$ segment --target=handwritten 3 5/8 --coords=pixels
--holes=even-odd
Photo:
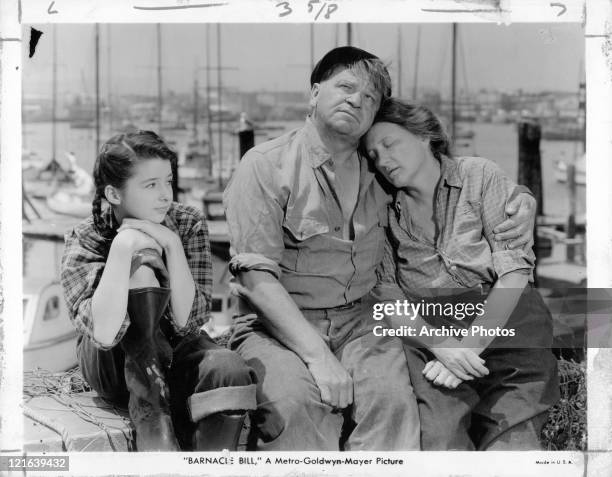
[[[329,19],[332,14],[338,9],[338,4],[331,2],[324,2],[321,0],[309,0],[307,5],[309,14],[315,14],[314,19],[316,22],[323,13],[325,19]],[[278,16],[281,17],[285,17],[292,14],[293,10],[289,1],[280,1],[276,3],[276,7],[280,9]]]

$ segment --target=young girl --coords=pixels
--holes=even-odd
[[[102,147],[94,167],[95,196],[91,215],[68,233],[61,268],[61,279],[71,318],[80,334],[77,346],[77,354],[81,370],[88,383],[103,397],[118,403],[125,403],[129,395],[129,412],[136,431],[136,446],[138,451],[199,450],[235,449],[246,411],[255,408],[255,375],[238,355],[215,344],[200,328],[209,319],[212,283],[211,255],[206,224],[200,212],[193,208],[173,202],[173,172],[176,168],[176,154],[152,131],[138,131],[112,137]]]
[[[389,209],[386,253],[379,271],[379,290],[400,288],[398,299],[409,298],[415,303],[433,298],[432,303],[484,306],[472,323],[479,331],[459,340],[451,338],[429,349],[405,348],[412,383],[419,407],[423,450],[466,449],[514,450],[539,448],[539,434],[548,409],[557,401],[559,392],[556,361],[550,349],[552,341],[552,319],[542,299],[532,285],[535,258],[529,246],[510,250],[508,242],[495,240],[495,227],[505,219],[505,206],[518,189],[494,163],[483,158],[450,156],[448,139],[437,117],[426,108],[391,99],[382,106],[363,144],[380,173],[396,188],[394,200]],[[456,312],[449,320],[459,326],[464,317]],[[412,323],[418,331],[428,324],[416,319]]]

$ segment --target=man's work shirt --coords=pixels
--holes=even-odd
[[[376,268],[382,257],[384,246],[384,229],[387,219],[386,208],[389,198],[377,181],[366,159],[359,155],[360,167],[359,196],[352,220],[354,235],[353,240],[343,239],[344,220],[337,196],[334,165],[332,158],[323,145],[313,124],[308,119],[305,126],[251,149],[243,158],[224,194],[224,200],[230,236],[232,259],[229,268],[235,273],[246,270],[264,270],[276,276],[300,308],[311,309],[336,307],[355,301],[368,293],[376,283]]]
[[[406,194],[399,189],[389,211],[388,241],[382,263],[378,273],[380,282],[379,287],[387,285],[389,293],[396,282],[405,293],[415,289],[473,287],[485,284],[492,285],[502,275],[516,270],[529,275],[532,282],[535,257],[531,248],[526,246],[512,250],[506,249],[507,241],[499,242],[494,239],[493,228],[506,219],[505,209],[507,202],[524,188],[518,187],[492,162],[482,158],[472,157],[449,158],[442,155],[441,166],[441,177],[437,188],[434,217],[436,228],[435,241],[428,240],[410,218],[406,203]]]

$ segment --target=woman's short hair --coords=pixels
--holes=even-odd
[[[395,124],[400,126],[416,136],[429,139],[430,143],[430,148],[434,156],[439,160],[441,155],[450,156],[450,140],[439,118],[427,107],[393,98],[388,98],[381,106],[374,120],[374,124],[378,122],[386,122]]]

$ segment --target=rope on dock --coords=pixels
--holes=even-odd
[[[72,438],[66,428],[56,420],[48,417],[27,405],[32,398],[39,396],[49,396],[85,421],[95,425],[105,432],[112,450],[116,452],[118,448],[111,434],[111,429],[116,429],[122,432],[127,443],[128,451],[134,451],[133,440],[130,431],[126,432],[125,427],[108,426],[80,404],[72,395],[92,390],[81,375],[77,368],[63,373],[53,373],[39,369],[24,373],[23,387],[24,401],[24,415],[58,433],[61,437],[67,451],[84,451],[89,445],[77,450]],[[120,418],[125,421],[123,417],[118,414],[112,405],[108,407]]]
[[[579,363],[561,359],[558,361],[559,369],[560,391],[560,401],[548,412],[548,419],[542,431],[542,441],[546,450],[587,451],[587,438],[586,399],[587,387],[585,362]]]

